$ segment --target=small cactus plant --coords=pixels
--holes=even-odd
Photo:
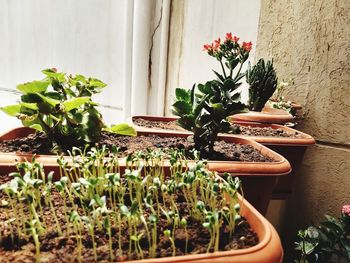
[[[262,111],[265,104],[273,94],[277,87],[277,83],[278,79],[272,61],[268,61],[265,63],[264,59],[259,59],[258,63],[252,67],[249,62],[247,73],[246,71],[246,81],[249,85],[249,97],[248,104],[249,110],[254,111]]]

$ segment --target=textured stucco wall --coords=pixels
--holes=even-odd
[[[303,227],[307,224],[321,220],[324,213],[338,215],[342,205],[350,202],[350,54],[350,1],[339,0],[317,1],[289,0],[266,0],[261,2],[261,9],[256,56],[274,59],[278,74],[281,79],[294,78],[295,85],[287,90],[286,97],[302,104],[304,108],[305,117],[299,128],[304,131],[314,136],[318,143],[307,151],[302,166],[299,171],[299,176],[295,192],[290,198],[286,207],[285,226],[282,238],[285,240],[286,249],[292,249],[297,229]]]

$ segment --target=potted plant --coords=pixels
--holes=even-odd
[[[278,123],[282,124],[293,121],[293,116],[289,113],[285,111],[275,107],[269,107],[266,104],[276,90],[278,81],[276,72],[273,66],[273,61],[266,61],[261,58],[252,68],[250,63],[246,72],[246,81],[249,85],[248,92],[249,90],[249,95],[248,106],[250,111],[248,113],[238,114],[231,116],[232,120],[255,122],[268,123]]]
[[[310,226],[303,230],[299,230],[298,235],[299,240],[294,244],[296,245],[295,249],[299,255],[299,259],[295,261],[300,263],[315,262],[350,262],[350,205],[343,205],[341,216],[337,218],[329,215],[325,215],[325,220],[317,226]]]
[[[256,123],[235,121],[237,122],[231,123],[230,133],[222,133],[226,136],[232,136],[250,139],[260,143],[265,146],[280,154],[288,160],[292,167],[292,171],[289,175],[281,176],[278,179],[277,183],[274,187],[272,199],[284,200],[292,193],[297,176],[297,172],[307,148],[315,143],[315,140],[309,135],[289,127],[276,124]],[[128,119],[129,124],[133,126],[138,132],[159,132],[175,134],[186,134],[190,135],[191,133],[177,124],[178,117],[163,117],[157,116],[137,115]]]
[[[288,174],[290,171],[290,165],[283,157],[254,142],[240,138],[231,138],[220,137],[219,145],[221,153],[217,151],[216,155],[222,159],[218,161],[209,161],[209,168],[222,173],[227,172],[231,172],[235,174],[251,176],[255,177],[266,176],[264,183],[268,185],[262,188],[262,192],[267,192],[267,194],[263,194],[264,198],[260,196],[250,199],[263,213],[266,210],[271,193],[271,186],[275,183],[277,176]],[[200,157],[212,157],[214,137],[212,137],[211,151],[207,151],[206,143],[202,148],[198,143],[204,143],[203,139],[197,140],[193,143],[186,140],[186,136],[181,136],[171,140],[162,138],[170,134],[158,134],[157,138],[148,133],[139,133],[140,136],[134,139],[126,138],[109,134],[106,140],[106,133],[100,132],[99,141],[90,141],[90,143],[107,144],[111,147],[115,144],[121,146],[125,152],[119,157],[124,157],[131,151],[135,151],[135,143],[140,149],[166,147],[182,147],[193,160],[196,156],[196,151],[200,153]],[[0,139],[0,150],[6,145],[10,143],[15,144],[20,144],[19,148],[10,148],[18,153],[1,153],[1,161],[0,166],[8,171],[14,170],[14,161],[21,160],[30,159],[33,151],[28,154],[23,153],[23,139],[28,144],[31,140],[30,136],[25,138],[19,138],[15,139],[15,132],[20,132],[22,137],[33,131],[26,129],[19,129],[3,135]],[[60,108],[59,115],[63,111],[63,116],[55,116],[59,124],[62,119],[67,118],[67,122],[75,119],[65,110],[66,104],[64,97],[59,100],[53,101],[49,99],[44,100],[41,98],[52,94],[43,89],[40,97],[35,89],[34,98],[41,97],[37,102],[31,102],[30,106],[42,103],[47,104],[49,100],[49,109],[53,109],[49,113],[50,118],[56,114],[56,108]],[[54,156],[44,155],[48,152],[35,152],[42,154],[36,158],[42,162],[45,162],[47,169],[57,169]],[[119,125],[111,128],[102,128],[107,132],[117,132],[120,134],[129,134],[134,135],[134,130],[126,125]],[[50,144],[52,140],[59,145],[54,149],[69,150],[66,143],[62,145],[58,144],[56,138],[62,138],[55,136],[48,136],[48,138],[40,138],[41,134],[39,140],[43,139],[36,150],[40,150],[42,145]],[[222,82],[218,82],[212,85],[225,85],[234,91],[239,84],[230,78]],[[84,98],[84,103],[88,104],[87,106],[83,105],[77,109],[72,109],[73,113],[78,113],[95,106],[91,101]],[[26,110],[26,105],[21,102],[19,107],[9,106],[3,110],[19,117],[23,117],[21,112],[17,113],[9,112],[9,109]],[[243,105],[235,100],[226,105],[230,110],[228,113],[235,111],[237,106],[241,109]],[[76,90],[75,82],[66,77],[62,80],[65,84],[72,89]],[[49,80],[53,86],[58,73],[50,71]],[[38,110],[34,112],[30,112],[34,117],[41,116],[41,108],[37,106]],[[165,141],[174,141],[172,145],[162,145],[156,140]],[[178,97],[184,95],[188,91],[178,90]],[[179,111],[184,103],[179,101],[176,104]],[[34,124],[30,122],[31,128],[38,128],[37,123]],[[43,120],[48,119],[45,117],[46,112],[42,112]],[[13,138],[15,142],[7,141]],[[225,148],[229,146],[230,152]],[[200,131],[205,131],[204,126]],[[26,85],[34,85],[36,82]],[[249,198],[249,192],[247,189],[247,195]],[[26,111],[24,118],[28,115]],[[89,90],[89,86],[84,88]],[[259,203],[254,203],[254,199]],[[57,129],[59,133],[62,130]],[[63,107],[59,106],[63,103]],[[263,179],[258,178],[259,181]]]
[[[107,148],[97,149],[92,148],[89,153],[76,149],[78,155],[73,154],[74,167],[69,168],[62,158],[58,160],[62,175],[57,182],[53,173],[45,173],[41,164],[35,161],[17,164],[21,172],[10,173],[11,180],[0,185],[1,206],[0,239],[0,258],[15,261],[24,257],[29,261],[92,262],[102,261],[163,262],[269,262],[282,262],[283,252],[279,238],[270,223],[239,195],[240,181],[230,176],[222,177],[207,170],[205,164],[201,161],[188,166],[178,151],[172,154],[170,174],[166,175],[163,169],[164,155],[158,152],[136,153],[130,156],[125,164],[120,164],[116,158],[104,158],[110,154]]]
[[[282,81],[278,83],[277,88],[275,92],[271,98],[269,99],[268,104],[272,107],[278,109],[282,109],[286,111],[295,117],[297,116],[297,111],[301,110],[302,106],[300,104],[285,99],[284,92],[287,87],[293,85],[294,83],[293,79],[290,79],[286,81],[282,80]]]
[[[240,102],[240,94],[237,88],[242,84],[238,81],[245,75],[240,71],[248,57],[251,49],[251,43],[243,42],[241,46],[238,42],[239,38],[233,36],[229,33],[222,44],[219,38],[214,44],[203,46],[210,56],[215,57],[220,63],[223,73],[222,75],[214,71],[218,79],[209,81],[204,84],[193,85],[192,90],[186,90],[180,88],[176,89],[176,99],[173,105],[173,113],[178,116],[177,123],[183,128],[192,132],[191,139],[194,143],[196,150],[198,150],[202,158],[212,157],[214,153],[214,144],[218,138],[223,138],[226,136],[218,137],[218,133],[224,133],[230,131],[231,126],[227,117],[240,112],[246,111],[246,106]],[[251,178],[244,178],[245,182],[248,200],[259,207],[263,212],[266,211],[272,189],[276,181],[267,175],[267,177]],[[258,195],[260,190],[264,188],[264,194]],[[239,69],[235,72],[236,66]],[[259,184],[261,188],[257,190]],[[258,204],[259,201],[263,202]]]

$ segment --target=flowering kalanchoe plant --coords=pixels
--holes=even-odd
[[[208,53],[211,56],[216,58],[220,63],[222,70],[223,75],[219,75],[218,73],[214,71],[221,81],[223,77],[226,78],[232,78],[235,82],[242,78],[246,74],[241,72],[242,66],[247,59],[252,48],[252,42],[242,42],[242,44],[239,43],[240,38],[236,36],[232,36],[232,33],[227,33],[224,42],[219,38],[211,44],[205,44],[202,49]],[[234,78],[232,76],[234,70],[238,64],[240,64],[237,72]],[[225,70],[224,64],[227,69]]]
[[[214,71],[218,79],[209,81],[204,84],[193,85],[192,90],[186,90],[180,88],[176,89],[176,100],[173,105],[173,113],[179,117],[178,124],[182,127],[193,132],[193,139],[196,149],[201,153],[201,157],[206,158],[211,158],[213,153],[214,143],[219,132],[229,132],[230,126],[227,117],[234,114],[246,111],[246,106],[240,102],[240,94],[237,90],[240,85],[239,80],[246,74],[241,72],[242,66],[247,59],[252,46],[251,42],[239,44],[239,38],[227,32],[225,41],[221,42],[220,38],[216,40],[210,45],[208,44],[204,45],[204,50],[206,50],[210,56],[214,57],[219,61],[222,68],[222,75]],[[239,65],[234,77],[233,76],[234,69]]]
[[[340,218],[336,218],[325,214],[326,221],[321,222],[319,226],[310,226],[305,230],[301,230],[298,232],[298,236],[301,240],[296,243],[296,250],[300,252],[300,259],[296,261],[300,263],[317,262],[350,262],[350,205],[344,205],[342,208],[342,214]]]

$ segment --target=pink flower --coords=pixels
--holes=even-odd
[[[214,50],[218,50],[220,48],[221,40],[219,37],[216,41],[215,39],[214,42],[212,45]]]
[[[344,205],[342,208],[342,212],[345,216],[346,215],[350,217],[350,205]]]
[[[240,38],[236,36],[232,36],[232,35],[231,31],[230,33],[226,33],[226,41],[229,41],[238,42]]]
[[[243,42],[242,44],[242,48],[246,51],[249,52],[252,48],[252,42],[248,42],[247,44],[247,42]]]
[[[210,44],[207,44],[203,45],[203,51],[210,51],[208,50],[212,49],[212,46]]]

